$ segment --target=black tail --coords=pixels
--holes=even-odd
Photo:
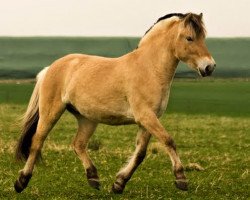
[[[23,124],[21,134],[21,136],[18,142],[16,150],[16,159],[19,160],[27,160],[27,159],[29,155],[33,137],[36,132],[37,127],[39,119],[39,93],[41,82],[43,79],[47,71],[48,67],[44,69],[37,75],[37,82],[33,91],[27,110],[23,118]],[[39,154],[38,157],[40,156]]]
[[[32,139],[36,131],[37,126],[39,118],[39,113],[38,111],[34,113],[34,114],[29,120],[24,123],[20,138],[17,145],[16,152],[16,159],[19,160],[27,160],[28,156],[29,156]]]

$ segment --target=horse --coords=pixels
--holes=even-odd
[[[19,176],[14,185],[16,192],[20,193],[26,188],[31,177],[35,163],[40,154],[44,142],[48,134],[66,109],[73,114],[78,122],[78,130],[73,142],[74,150],[84,166],[88,183],[91,187],[99,189],[100,185],[98,173],[87,152],[87,144],[99,123],[114,125],[137,124],[139,128],[136,139],[136,145],[134,153],[126,165],[117,173],[115,181],[112,186],[112,192],[117,193],[122,193],[126,184],[145,157],[148,144],[152,135],[166,148],[172,164],[176,187],[184,191],[188,189],[187,179],[184,173],[184,168],[177,153],[175,143],[172,137],[161,124],[159,119],[166,109],[168,102],[171,86],[178,63],[182,61],[196,71],[203,77],[211,75],[216,66],[215,62],[208,50],[205,43],[206,33],[202,14],[188,13],[172,13],[159,18],[155,24],[150,28],[140,40],[137,48],[126,54],[116,58],[110,58],[92,55],[80,54],[70,54],[56,60],[48,67],[43,69],[37,76],[37,80],[23,120],[21,135],[16,148],[16,159],[26,161],[24,168],[19,172]]]

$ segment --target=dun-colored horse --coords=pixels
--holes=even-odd
[[[17,159],[26,159],[26,163],[14,185],[16,191],[20,192],[26,188],[31,177],[35,162],[39,155],[45,139],[62,114],[67,110],[75,116],[78,122],[78,131],[73,143],[75,151],[81,160],[86,171],[87,180],[92,187],[98,189],[100,185],[97,171],[86,150],[89,139],[95,131],[98,123],[113,125],[136,124],[140,127],[137,135],[135,152],[127,165],[118,172],[112,190],[116,193],[122,193],[126,184],[144,158],[151,135],[155,136],[166,148],[172,163],[176,186],[182,190],[187,190],[187,183],[182,164],[176,151],[176,147],[172,138],[158,120],[165,110],[167,106],[171,84],[179,61],[185,62],[202,76],[210,76],[215,67],[215,62],[208,51],[205,42],[205,31],[202,20],[202,14],[198,15],[192,13],[184,14],[168,14],[161,18],[151,27],[140,41],[137,49],[118,58],[109,58],[79,54],[68,55],[57,60],[38,74],[36,85],[24,117],[22,134],[17,147],[16,154]]]

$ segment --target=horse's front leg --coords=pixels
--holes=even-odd
[[[136,118],[137,123],[144,128],[158,139],[166,148],[172,163],[174,175],[175,175],[176,179],[175,181],[176,187],[182,190],[186,190],[188,189],[187,185],[187,181],[184,173],[184,169],[182,165],[179,157],[176,151],[176,146],[172,138],[167,132],[161,124],[158,119],[154,112],[149,110],[148,111],[144,110],[143,112],[139,113],[137,113]]]
[[[115,193],[122,193],[124,189],[126,184],[129,180],[133,174],[134,172],[143,160],[146,154],[146,152],[149,140],[151,135],[146,131],[144,129],[140,128],[137,135],[136,144],[136,149],[133,155],[126,166],[119,171],[116,177],[116,180],[114,184],[113,183],[112,191]]]

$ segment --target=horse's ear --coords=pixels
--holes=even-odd
[[[184,19],[184,25],[187,26],[190,22],[193,16],[193,15],[194,14],[190,13],[186,15]]]
[[[203,16],[203,13],[200,13],[199,17],[200,17],[201,20]]]

